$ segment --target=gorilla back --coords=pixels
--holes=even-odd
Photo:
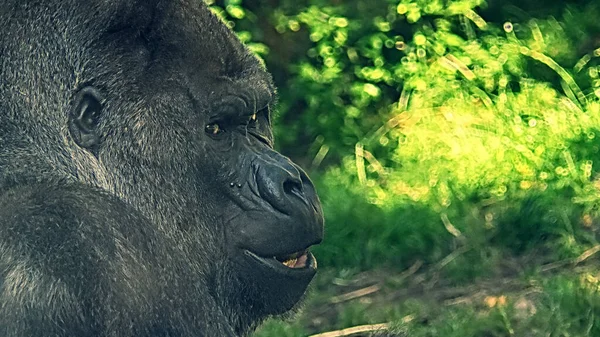
[[[323,233],[322,209],[313,186],[304,171],[273,149],[270,114],[276,94],[269,74],[227,28],[198,0],[0,0],[0,337],[63,336],[245,336],[264,318],[294,309],[316,271],[316,260],[308,249],[321,241]]]

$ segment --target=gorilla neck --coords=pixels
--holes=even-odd
[[[272,312],[273,308],[267,307],[264,302],[260,301],[260,293],[246,280],[242,280],[230,271],[235,270],[236,266],[229,262],[222,266],[216,267],[213,273],[214,277],[209,284],[209,288],[213,297],[217,299],[217,302],[222,309],[226,316],[227,320],[235,331],[237,336],[248,336],[268,317],[273,316]]]

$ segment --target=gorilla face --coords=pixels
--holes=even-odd
[[[265,76],[264,87],[255,87],[246,84],[212,104],[204,121],[204,138],[202,142],[206,142],[208,158],[203,159],[217,164],[214,168],[218,173],[213,175],[220,189],[215,193],[223,198],[220,216],[223,225],[228,259],[234,263],[228,267],[236,271],[242,288],[252,289],[253,307],[264,306],[264,310],[271,314],[287,311],[299,300],[316,271],[317,265],[316,260],[308,248],[322,240],[322,212],[314,187],[305,173],[287,158],[273,150],[273,141],[270,123],[270,111],[274,94]],[[256,79],[254,83],[260,83],[261,79]],[[210,180],[209,185],[216,183]]]
[[[310,246],[319,243],[322,237],[321,209],[313,186],[305,173],[288,159],[272,149],[268,107],[256,110],[246,97],[231,96],[226,98],[223,110],[210,120],[205,127],[211,145],[223,156],[220,160],[236,168],[221,176],[226,179],[219,183],[227,188],[224,217],[226,241],[229,245],[228,255],[236,264],[235,268],[243,279],[242,284],[254,284],[259,287],[254,292],[264,303],[268,303],[272,314],[287,310],[297,302],[315,273],[317,265],[314,257],[308,250]],[[224,117],[234,113],[235,117]]]
[[[270,76],[255,58],[202,4],[172,1],[153,13],[152,20],[140,30],[126,25],[99,38],[99,43],[91,46],[89,53],[108,56],[110,70],[101,62],[89,71],[94,78],[87,82],[99,92],[98,96],[78,104],[92,109],[102,104],[102,111],[81,124],[70,136],[92,134],[91,141],[81,140],[79,146],[95,153],[98,161],[108,172],[116,193],[156,220],[171,236],[183,232],[203,242],[188,242],[192,250],[203,245],[208,275],[220,275],[213,282],[230,286],[218,286],[229,291],[224,300],[260,308],[266,315],[287,311],[299,300],[316,271],[317,262],[308,249],[321,241],[323,228],[322,211],[313,185],[302,169],[274,150],[270,119],[276,95]],[[77,119],[85,120],[85,113],[72,113]],[[207,233],[212,244],[206,244]],[[116,64],[121,73],[113,71]],[[223,270],[213,270],[217,266]]]
[[[47,150],[48,157],[39,159],[51,163],[56,174],[103,190],[117,197],[141,213],[153,227],[174,244],[173,258],[188,262],[186,271],[210,285],[211,295],[233,321],[237,330],[244,330],[266,315],[284,313],[299,301],[316,271],[317,263],[309,248],[323,240],[323,221],[321,207],[313,185],[302,169],[272,148],[271,113],[276,102],[276,94],[270,76],[259,62],[209,10],[201,1],[185,0],[118,0],[10,1],[0,6],[13,19],[5,22],[3,41],[5,62],[2,69],[5,85],[0,84],[0,97],[10,97],[15,115],[3,118],[14,125],[38,125],[27,137]],[[9,39],[19,39],[23,33],[38,38],[12,43]],[[7,67],[21,71],[7,77]],[[22,74],[32,74],[31,80]]]

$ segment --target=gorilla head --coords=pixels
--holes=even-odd
[[[61,336],[100,335],[146,336],[150,334],[176,336],[244,335],[265,316],[287,312],[300,300],[316,270],[316,260],[307,249],[322,240],[323,223],[321,207],[312,183],[299,167],[273,149],[270,114],[277,99],[273,83],[261,64],[200,0],[2,0],[0,4],[0,216],[0,257],[0,319],[11,336],[26,336],[29,325],[38,324]],[[14,278],[21,265],[33,271],[29,280],[35,287],[18,287]],[[48,312],[35,314],[33,309],[11,310],[11,302],[17,308],[38,308],[44,302]],[[78,327],[71,330],[67,321],[77,315]],[[53,290],[44,294],[26,289],[42,289],[44,284]]]

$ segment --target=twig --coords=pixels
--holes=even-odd
[[[570,264],[575,265],[579,264],[583,262],[594,255],[600,252],[600,245],[596,245],[582,253],[581,255],[576,258],[559,261],[547,264],[541,267],[541,271],[544,272],[563,267]]]
[[[462,246],[454,251],[439,262],[436,266],[437,269],[441,269],[443,268],[459,256],[467,252],[471,249],[471,246]]]
[[[417,260],[411,267],[401,273],[399,276],[400,279],[404,279],[416,273],[423,265],[423,261],[421,260]]]
[[[383,166],[376,158],[373,154],[368,151],[363,149],[363,155],[366,160],[371,164],[373,168],[380,176],[384,176],[386,172]]]
[[[365,184],[366,182],[366,171],[365,166],[364,149],[364,145],[360,143],[356,143],[355,148],[355,159],[357,171],[357,176],[361,184]]]
[[[333,297],[330,302],[336,304],[371,294],[380,290],[381,286],[378,284],[371,286],[353,291],[348,293]]]
[[[444,305],[448,306],[452,306],[465,303],[469,304],[473,302],[475,298],[485,295],[487,293],[483,290],[482,290],[473,294],[465,296],[458,297],[451,299],[446,300],[444,301]]]
[[[360,333],[371,332],[388,329],[389,327],[389,323],[384,323],[382,324],[364,325],[333,331],[317,334],[308,337],[340,337],[349,336]]]
[[[444,225],[446,230],[452,235],[457,238],[462,238],[463,236],[460,230],[457,229],[451,222],[448,217],[446,213],[442,213],[440,217]]]
[[[540,269],[541,272],[546,272],[554,269],[561,268],[569,264],[571,264],[572,260],[570,259],[568,260],[564,260],[550,263],[543,265]]]
[[[578,264],[586,260],[590,257],[594,255],[599,252],[600,252],[600,245],[597,245],[587,250],[578,257],[573,261],[574,264]]]
[[[561,268],[571,263],[573,261],[570,259],[568,260],[563,260],[546,264],[541,267],[540,270],[542,272],[546,272],[554,269]]]
[[[465,78],[471,81],[476,79],[476,75],[461,61],[452,54],[448,54],[439,59],[439,63],[443,66],[451,69],[456,70],[462,74]]]

